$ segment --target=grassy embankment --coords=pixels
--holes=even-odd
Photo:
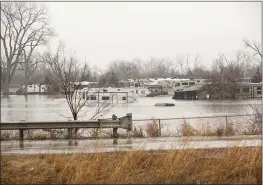
[[[85,154],[49,154],[27,155],[1,155],[1,184],[48,184],[52,183],[59,184],[80,184],[84,183],[99,184],[112,183],[116,184],[121,183],[131,183],[129,184],[143,183],[147,184],[152,183],[190,183],[229,184],[262,184],[262,167],[261,169],[262,160],[261,147],[255,147],[253,148],[240,148],[188,150],[146,151],[117,152]]]

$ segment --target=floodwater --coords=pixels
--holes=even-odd
[[[117,144],[113,144],[113,141],[109,139],[107,140],[68,140],[59,140],[55,141],[50,140],[42,141],[24,141],[22,148],[20,141],[1,141],[1,153],[8,154],[25,154],[48,153],[72,153],[79,152],[83,153],[106,152],[118,151],[145,150],[154,150],[185,149],[222,148],[231,147],[252,147],[261,146],[261,136],[242,136],[238,137],[234,137],[227,137],[223,138],[211,137],[191,137],[186,139],[184,138],[173,137],[171,138],[159,138],[137,139],[118,139]],[[71,142],[71,145],[68,143]]]
[[[256,105],[261,111],[261,99],[239,100],[232,101],[230,100],[220,101],[198,100],[175,100],[171,99],[171,96],[165,96],[161,97],[141,97],[136,100],[136,102],[129,104],[116,104],[107,112],[101,116],[109,118],[112,114],[116,114],[119,117],[125,116],[127,112],[133,114],[133,119],[156,118],[171,118],[182,117],[205,116],[240,114],[253,113],[253,111],[250,105]],[[70,111],[66,101],[63,97],[57,98],[55,96],[47,95],[30,95],[26,96],[13,95],[8,98],[1,95],[1,121],[17,121],[21,120],[32,121],[50,121],[72,119]],[[79,120],[88,120],[96,113],[95,107],[89,107],[80,112]],[[155,103],[174,103],[175,107],[154,107]]]
[[[158,97],[141,97],[131,104],[121,103],[113,105],[109,110],[99,114],[97,118],[111,118],[112,114],[116,114],[119,117],[125,116],[128,113],[132,113],[133,123],[136,126],[141,126],[150,121],[140,121],[135,119],[140,119],[179,118],[207,116],[212,116],[240,114],[252,114],[253,110],[251,106],[254,106],[261,110],[261,99],[239,100],[232,101],[230,100],[219,101],[201,100],[173,100],[171,96],[160,96]],[[68,120],[72,120],[71,112],[64,97],[56,97],[52,95],[31,95],[25,96],[13,95],[8,98],[1,95],[1,121],[19,121],[23,120],[28,121],[49,121]],[[184,122],[183,118],[178,120],[161,120],[162,127],[162,135],[168,134],[169,136],[178,130],[178,125]],[[201,123],[212,123],[213,125],[226,124],[226,117],[220,118],[194,119],[186,120],[194,127],[199,127]],[[78,120],[89,120],[96,112],[96,107],[85,107],[79,114]],[[227,122],[232,123],[238,127],[245,125],[252,117],[228,117]],[[172,107],[155,107],[155,103],[173,103],[176,105]]]
[[[147,121],[139,121],[138,119],[180,118],[184,117],[229,115],[238,114],[249,114],[253,113],[252,105],[261,110],[261,99],[256,99],[229,101],[225,101],[173,100],[171,96],[163,96],[161,97],[139,97],[136,102],[129,104],[116,104],[107,111],[102,114],[100,118],[110,118],[113,113],[120,117],[124,116],[128,113],[132,113],[134,126],[146,126]],[[161,138],[157,139],[119,139],[117,144],[113,144],[112,140],[100,140],[99,143],[95,140],[82,140],[74,141],[70,147],[67,140],[51,141],[25,141],[21,149],[20,141],[1,141],[1,152],[6,153],[35,153],[41,152],[45,153],[52,152],[93,152],[96,150],[110,151],[123,150],[129,150],[140,149],[140,146],[146,149],[170,149],[171,147],[175,149],[190,148],[203,148],[220,147],[241,146],[257,146],[261,145],[261,139],[255,139],[225,140],[215,141],[217,140],[202,141],[198,140],[190,141],[187,145],[175,138],[173,141]],[[13,95],[8,98],[1,96],[1,121],[18,121],[22,120],[31,121],[41,121],[72,120],[71,113],[66,101],[63,97],[58,98],[54,96],[46,95],[30,95],[26,96]],[[178,131],[178,127],[183,121],[183,119],[175,120],[161,120],[161,130],[162,136],[169,135],[176,135],[175,132]],[[187,120],[192,126],[200,128],[201,123],[213,123],[211,125],[226,124],[226,119],[224,118],[198,119]],[[79,115],[79,120],[88,120],[96,113],[96,107],[86,107]],[[227,117],[228,123],[234,123],[236,127],[240,127],[240,125],[244,125],[249,121],[250,117]],[[175,107],[155,107],[155,103],[174,103]],[[85,129],[84,133],[88,133]]]

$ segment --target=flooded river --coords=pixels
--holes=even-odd
[[[137,99],[137,101],[131,104],[117,104],[109,111],[101,117],[111,117],[112,114],[116,114],[119,117],[126,115],[126,113],[133,113],[133,119],[156,118],[187,117],[198,116],[228,115],[226,114],[244,114],[253,112],[250,105],[257,105],[260,109],[261,103],[261,99],[240,100],[232,101],[206,101],[197,100],[193,101],[189,100],[174,100],[169,96],[163,97],[142,97]],[[64,120],[72,116],[71,114],[67,103],[63,97],[57,99],[55,96],[45,95],[30,95],[26,96],[13,95],[8,98],[1,96],[1,121],[17,121],[21,120],[32,121],[39,121],[37,120],[45,121]],[[88,120],[96,111],[94,107],[92,108],[87,108],[80,113],[80,120]],[[175,107],[154,107],[155,103],[174,103]]]
[[[191,117],[198,116],[211,116],[241,114],[253,113],[252,105],[261,109],[261,99],[239,100],[232,101],[228,100],[222,101],[194,100],[196,101],[186,100],[175,100],[171,99],[171,96],[165,96],[161,97],[142,97],[137,99],[136,102],[129,104],[116,104],[107,112],[100,116],[103,118],[110,118],[113,113],[120,117],[124,116],[128,113],[132,113],[134,125],[145,125],[146,121],[136,121],[136,119],[165,118]],[[70,111],[66,101],[63,97],[58,98],[54,96],[46,95],[30,95],[26,96],[13,95],[8,98],[1,96],[1,121],[17,121],[21,120],[32,121],[51,121],[72,119]],[[79,120],[88,120],[96,113],[96,107],[90,107],[84,109],[79,115]],[[167,125],[166,131],[175,131],[179,122],[181,124],[183,120],[167,120],[161,122]],[[216,118],[218,119],[192,120],[187,120],[192,124],[199,124],[200,122],[219,123],[225,124],[225,118]],[[238,124],[247,120],[242,117],[235,117],[233,118],[228,118],[228,122],[235,122]],[[175,107],[155,107],[155,103],[174,103]]]

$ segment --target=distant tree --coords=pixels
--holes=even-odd
[[[50,37],[53,36],[53,32],[50,27],[48,21],[47,12],[45,6],[39,6],[35,3],[29,2],[1,2],[1,33],[0,37],[1,41],[1,54],[3,54],[1,57],[1,81],[3,84],[3,94],[9,94],[9,86],[13,79],[14,75],[21,60],[25,59],[23,63],[28,63],[31,59],[32,54],[38,46],[45,45]]]
[[[261,45],[255,42],[251,43],[249,40],[245,40],[243,41],[244,43],[246,48],[249,48],[253,50],[254,52],[254,56],[257,55],[259,55],[262,59],[261,46]]]
[[[118,87],[118,85],[119,79],[114,71],[110,71],[100,77],[99,84],[102,87]]]
[[[260,67],[257,67],[256,71],[251,80],[251,82],[256,83],[262,82],[262,69],[261,71]]]
[[[213,90],[214,95],[220,97],[221,99],[226,98],[230,98],[234,99],[236,94],[236,87],[238,82],[240,78],[244,77],[244,75],[245,67],[244,67],[247,60],[247,56],[243,51],[239,51],[235,53],[235,58],[231,60],[227,58],[224,54],[219,54],[219,57],[214,61],[211,74]]]

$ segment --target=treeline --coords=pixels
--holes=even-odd
[[[245,47],[229,56],[220,53],[212,62],[210,66],[204,64],[201,57],[198,53],[194,56],[186,55],[178,55],[174,58],[164,57],[154,57],[144,60],[140,58],[136,58],[132,60],[118,60],[110,62],[105,71],[98,66],[91,67],[86,61],[80,61],[77,57],[67,53],[62,55],[61,50],[65,51],[65,46],[60,44],[55,52],[39,52],[39,48],[49,48],[49,42],[55,35],[55,31],[51,28],[46,7],[38,3],[12,2],[1,3],[1,71],[1,88],[5,94],[8,94],[10,85],[14,84],[27,86],[29,84],[54,84],[54,80],[50,79],[50,71],[55,67],[61,70],[63,66],[55,66],[55,61],[60,61],[61,57],[68,60],[77,61],[78,65],[85,66],[85,81],[97,81],[102,86],[117,86],[120,80],[147,78],[165,78],[169,77],[188,78],[207,78],[212,80],[216,84],[220,84],[219,91],[226,89],[223,84],[228,84],[229,89],[234,88],[237,81],[241,78],[249,77],[255,82],[261,81],[262,71],[262,65],[260,61],[262,57],[260,44],[243,40]],[[71,57],[65,57],[66,54]]]
[[[213,61],[211,66],[206,66],[202,63],[200,55],[196,55],[192,61],[189,55],[181,56],[173,60],[169,58],[161,58],[153,57],[148,60],[144,61],[139,58],[130,61],[126,60],[120,60],[112,61],[108,66],[106,70],[103,70],[96,66],[91,67],[83,61],[81,63],[88,65],[87,72],[87,81],[99,82],[101,86],[117,86],[120,80],[147,78],[167,78],[171,77],[186,78],[203,78],[210,79],[215,83],[221,83],[225,82],[234,86],[238,81],[239,79],[246,78],[251,78],[253,82],[260,82],[262,79],[262,66],[259,58],[252,56],[248,52],[239,50],[241,51],[234,52],[232,58],[228,58],[223,54],[219,54],[217,58]],[[29,84],[46,84],[50,83],[49,76],[47,69],[47,64],[43,59],[44,55],[52,55],[49,53],[44,53],[41,59],[42,63],[39,63],[37,68],[30,74],[30,78],[27,80]],[[18,84],[24,84],[25,80],[24,72],[18,71],[14,77],[13,83]],[[222,90],[226,87],[225,86],[222,86]]]

